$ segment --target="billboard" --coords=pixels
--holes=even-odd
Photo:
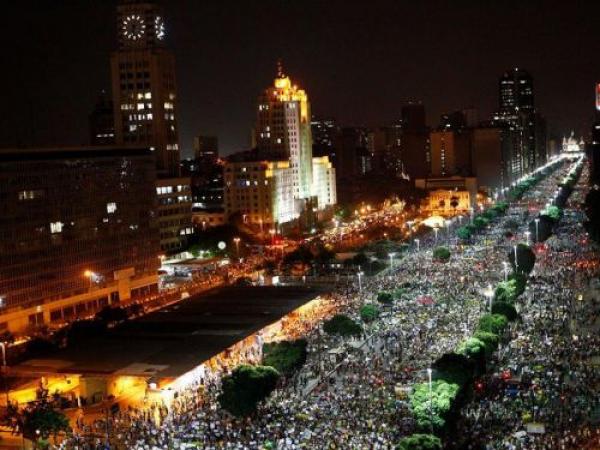
[[[600,83],[597,83],[596,88],[596,107],[597,111],[600,111]]]

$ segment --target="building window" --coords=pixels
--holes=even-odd
[[[107,213],[111,214],[115,212],[117,210],[117,206],[115,202],[109,202],[111,203],[107,203],[106,207],[107,211]]]
[[[52,234],[61,233],[64,224],[62,222],[58,221],[56,222],[51,222],[50,225],[50,230]]]

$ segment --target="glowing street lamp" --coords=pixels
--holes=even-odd
[[[362,282],[361,280],[363,273],[362,271],[359,271],[357,274],[358,277],[359,291],[362,291]]]
[[[240,239],[239,237],[235,237],[233,240],[236,246],[236,255],[239,259],[239,247]]]
[[[518,270],[518,266],[517,249],[517,245],[515,245],[513,246],[514,250],[514,254],[515,274]]]
[[[509,262],[503,261],[504,273],[504,281],[507,281],[508,275],[508,263]]]
[[[392,252],[388,255],[390,259],[390,268],[393,269],[393,259],[396,254],[395,252]]]
[[[436,245],[438,241],[438,233],[439,229],[437,226],[435,228],[434,226],[435,240]]]
[[[271,228],[269,231],[269,232],[271,235],[271,243],[273,246],[274,242],[274,239],[276,231],[274,228]]]
[[[89,280],[89,288],[91,291],[92,286],[92,282],[96,275],[93,271],[87,270],[85,270],[84,273],[84,277],[88,278]]]
[[[493,297],[494,295],[494,291],[490,283],[487,288],[484,292],[484,294],[488,300],[488,301],[490,308],[490,312],[492,308]]]
[[[535,219],[536,235],[536,243],[539,242],[539,223],[540,219],[538,218]]]
[[[417,247],[417,252],[421,251],[420,250],[420,239],[416,238],[415,240],[414,238],[414,241]]]
[[[530,233],[531,235],[530,231],[525,231],[526,241],[527,245],[531,244],[530,243]]]

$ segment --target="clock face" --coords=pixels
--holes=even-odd
[[[156,37],[159,40],[163,40],[165,36],[165,28],[164,23],[162,17],[158,16],[155,19],[155,23],[154,25]]]
[[[122,31],[125,38],[132,41],[136,41],[142,39],[143,35],[144,35],[146,26],[142,17],[138,15],[129,15],[123,19],[122,26]]]

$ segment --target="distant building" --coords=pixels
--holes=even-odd
[[[197,163],[202,165],[205,164],[215,164],[219,157],[219,149],[218,138],[215,136],[196,136],[193,140],[193,149],[195,158]]]
[[[490,193],[494,190],[500,189],[508,186],[520,176],[518,171],[514,172],[510,164],[513,159],[515,151],[518,151],[518,136],[507,127],[491,127],[480,127],[472,130],[472,156],[473,174],[477,177],[478,185]]]
[[[422,211],[433,216],[446,216],[453,215],[457,213],[464,213],[477,206],[478,198],[478,186],[476,177],[464,177],[453,176],[449,177],[434,177],[423,179],[415,179],[415,186],[428,192],[428,196],[423,201],[421,207]]]
[[[186,245],[187,230],[191,227],[191,197],[188,192],[190,181],[180,178],[180,153],[177,123],[178,100],[176,90],[175,63],[174,55],[165,44],[166,34],[162,9],[152,0],[141,1],[123,0],[117,7],[117,32],[118,48],[111,56],[112,90],[116,141],[118,145],[147,145],[155,155],[158,179],[157,191],[167,187],[188,186],[185,190],[190,200],[186,203],[179,199],[177,208],[165,204],[163,198],[159,204],[160,224],[169,228],[159,232],[164,238],[161,242],[162,249],[167,252],[176,252]],[[187,207],[187,220],[182,218]],[[175,224],[181,228],[178,232],[174,230]],[[174,212],[174,217],[167,217]],[[179,236],[177,241],[174,234]]]
[[[226,216],[230,218],[238,214],[248,223],[278,227],[284,224],[291,226],[294,221],[301,227],[314,225],[314,215],[331,209],[336,200],[335,171],[326,155],[313,160],[309,101],[306,92],[294,85],[279,64],[277,76],[272,87],[267,88],[258,98],[258,112],[255,133],[258,148],[230,156],[224,167],[224,204]],[[320,183],[331,183],[326,187]]]
[[[472,171],[471,150],[471,133],[467,131],[463,132],[459,131],[432,131],[430,135],[431,169],[431,174],[433,177],[456,176],[466,176],[471,175]]]
[[[521,176],[532,171],[545,163],[547,159],[546,142],[546,123],[544,119],[535,109],[533,79],[530,74],[523,70],[516,68],[503,73],[499,81],[499,108],[492,118],[495,126],[508,126],[518,137],[517,151],[513,154],[513,159],[510,163],[514,170],[519,172]]]
[[[89,117],[90,135],[90,143],[92,146],[111,145],[115,145],[115,130],[114,121],[113,104],[104,91],[100,95],[94,108]]]
[[[402,127],[405,132],[421,132],[427,128],[426,119],[425,108],[423,104],[419,102],[410,102],[402,106],[401,111],[401,119]]]
[[[334,141],[339,129],[334,119],[330,118],[321,118],[313,116],[311,122],[312,141],[313,151],[313,156],[317,157],[324,156],[328,156],[331,162],[335,164],[335,154]]]
[[[88,147],[80,148],[0,150],[0,234],[0,329],[22,332],[44,325],[65,322],[93,314],[104,306],[125,302],[157,291],[160,246],[156,218],[156,197],[153,192],[156,175],[154,158],[149,148]]]

